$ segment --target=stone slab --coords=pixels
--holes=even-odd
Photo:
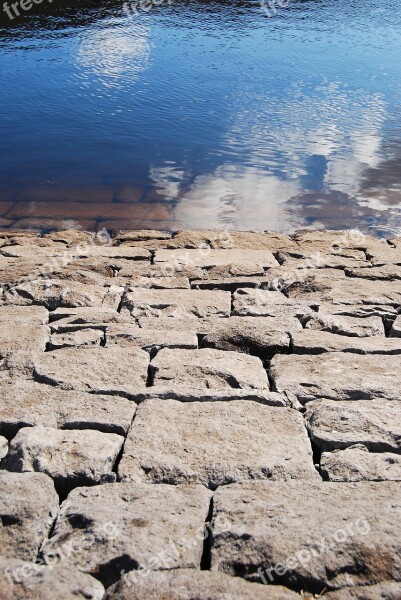
[[[106,335],[106,347],[111,347],[115,346],[124,347],[138,347],[149,352],[153,353],[163,348],[178,349],[198,349],[198,338],[194,332],[186,331],[164,331],[163,328],[147,329],[139,329],[137,325],[121,325],[111,324],[107,326]]]
[[[198,266],[204,268],[209,268],[222,265],[240,264],[242,262],[249,263],[253,263],[261,267],[266,268],[279,265],[270,250],[238,249],[215,249],[205,248],[203,249],[169,250],[157,250],[155,256],[155,263],[171,263]]]
[[[397,355],[401,354],[401,340],[396,338],[374,337],[354,337],[337,334],[325,331],[305,331],[290,333],[292,344],[292,349],[295,354],[319,354],[327,352],[346,352],[364,355],[369,354],[392,355]]]
[[[382,318],[378,316],[356,317],[333,314],[325,314],[324,310],[320,310],[316,316],[307,317],[305,324],[305,330],[326,331],[331,333],[340,335],[360,338],[374,336],[385,337],[385,331]]]
[[[330,452],[324,452],[321,457],[320,466],[321,473],[325,479],[329,481],[346,482],[369,481],[401,481],[401,455],[389,452],[375,453],[369,452],[366,446],[357,444],[344,450],[337,450]]]

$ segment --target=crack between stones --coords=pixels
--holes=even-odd
[[[205,521],[204,538],[203,547],[203,551],[200,564],[200,570],[204,570],[209,571],[211,567],[212,558],[211,553],[213,542],[213,534],[212,525],[214,502],[214,494],[210,500],[209,508],[207,516]]]

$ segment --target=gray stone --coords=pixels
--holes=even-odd
[[[345,268],[345,272],[348,277],[352,277],[365,278],[375,280],[384,280],[388,281],[399,280],[401,279],[401,267],[396,265],[384,265],[380,267],[357,268],[353,267]]]
[[[398,313],[396,308],[389,305],[367,304],[354,305],[350,304],[336,304],[324,303],[319,306],[319,316],[325,315],[326,316],[330,315],[334,317],[337,316],[346,316],[354,318],[359,318],[378,317],[381,319],[390,319],[394,320]]]
[[[327,254],[317,250],[310,252],[291,251],[289,252],[279,252],[277,256],[278,262],[288,268],[305,268],[322,269],[330,268],[339,269],[368,267],[372,265],[366,259],[365,252],[357,250],[348,253],[346,257],[340,254]]]
[[[99,581],[87,574],[82,573],[68,564],[58,564],[47,566],[42,564],[25,562],[21,560],[0,558],[0,587],[2,600],[102,600],[104,593],[104,587]]]
[[[107,590],[105,600],[165,600],[169,599],[182,600],[300,600],[300,596],[293,592],[280,586],[267,586],[260,584],[248,582],[238,577],[232,577],[224,573],[213,573],[209,571],[202,571],[185,569],[154,572],[132,572],[127,575],[118,583]]]
[[[377,316],[365,317],[354,317],[329,314],[320,311],[316,316],[307,317],[305,325],[305,329],[325,331],[339,335],[355,337],[385,336],[385,332],[383,322],[381,318]]]
[[[3,462],[3,467],[13,472],[42,472],[50,476],[54,481],[57,492],[64,496],[76,486],[95,485],[111,477],[115,462],[124,442],[124,437],[110,433],[103,433],[92,430],[72,430],[66,431],[45,427],[38,426],[22,428],[11,442],[8,456]]]
[[[386,245],[381,248],[368,249],[367,256],[370,259],[373,266],[392,265],[401,265],[401,247],[391,247],[390,245]]]
[[[21,325],[22,323],[31,325],[32,326],[38,326],[47,325],[49,320],[49,313],[44,307],[40,306],[18,307],[20,306],[2,306],[0,309],[0,325],[3,326],[12,322]]]
[[[113,323],[118,324],[130,324],[134,327],[134,320],[128,315],[122,315],[115,310],[108,308],[100,307],[96,308],[88,307],[81,307],[79,308],[59,308],[50,314],[50,326],[52,331],[61,333],[75,331],[82,329],[100,329],[104,331],[106,326]]]
[[[151,363],[151,368],[154,375],[154,385],[168,385],[172,383],[176,386],[191,386],[210,389],[224,389],[228,388],[245,389],[270,390],[267,375],[259,358],[234,352],[227,352],[211,349],[191,350],[193,351],[162,349]]]
[[[121,348],[114,346],[110,348],[95,347],[79,348],[66,348],[51,352],[40,354],[34,354],[32,358],[33,374],[36,380],[68,390],[76,390],[87,391],[100,394],[117,394],[128,397],[133,389],[145,386],[148,374],[149,355],[144,351],[138,348]]]
[[[388,480],[401,481],[401,456],[397,454],[385,452],[381,453],[370,453],[366,446],[358,444],[350,447],[344,450],[336,450],[332,452],[324,452],[321,457],[320,466],[321,472],[325,479],[332,481],[342,482],[371,481],[384,481]]]
[[[52,334],[49,345],[49,350],[54,350],[69,347],[92,346],[100,346],[104,340],[104,335],[103,331],[96,329],[90,329],[90,328],[59,334]]]
[[[359,338],[322,331],[304,330],[305,331],[291,333],[292,346],[294,354],[319,354],[327,352],[346,352],[355,353],[363,355],[370,354],[397,355],[401,354],[401,340],[382,337],[369,337]]]
[[[399,357],[390,355],[380,357],[373,355],[362,356],[355,354],[350,355],[337,352],[329,352],[321,355],[294,355],[290,356],[276,355],[272,360],[270,368],[270,376],[273,383],[273,390],[287,395],[303,404],[311,400],[322,398],[337,400],[357,400],[383,398],[392,400],[400,398],[401,375]]]
[[[72,544],[75,550],[68,560],[82,571],[93,574],[107,586],[117,581],[121,576],[122,569],[126,572],[140,568],[153,570],[181,568],[199,569],[203,550],[204,528],[209,509],[212,493],[202,486],[173,486],[136,483],[132,484],[118,483],[73,490],[63,504],[52,536],[43,549],[45,557],[59,555]]]
[[[41,426],[64,429],[93,429],[107,433],[126,434],[130,426],[136,410],[136,404],[127,399],[114,396],[104,396],[75,391],[66,391],[57,387],[41,384],[19,378],[11,381],[2,381],[0,387],[0,403],[2,407],[0,414],[0,433],[10,439],[14,437],[20,428],[25,427]]]
[[[59,500],[52,481],[47,475],[40,473],[11,473],[0,470],[0,544],[2,557],[34,561],[43,542],[47,538],[59,508]]]
[[[135,288],[160,289],[190,289],[190,283],[188,277],[172,276],[160,277],[146,276],[148,277],[140,276],[138,277],[124,278],[120,277],[115,278],[119,285],[124,285],[129,286],[130,289]]]
[[[129,314],[137,318],[155,316],[165,316],[201,318],[212,316],[217,317],[222,317],[229,316],[231,311],[231,296],[229,292],[219,291],[195,290],[157,290],[137,289],[124,295],[122,303],[122,314]]]
[[[132,399],[136,402],[140,402],[151,399],[166,400],[178,400],[182,402],[211,402],[220,401],[224,402],[236,400],[244,400],[256,402],[272,406],[289,406],[289,402],[286,396],[267,390],[244,389],[228,388],[210,389],[192,386],[175,386],[173,384],[165,386],[159,385],[154,385],[132,393]]]
[[[303,316],[312,312],[307,303],[300,303],[287,297],[279,291],[271,291],[258,289],[254,290],[250,289],[240,289],[235,292],[233,296],[233,315],[236,316],[283,317],[287,316],[293,318],[297,316]]]
[[[7,455],[8,451],[8,440],[2,436],[0,436],[0,459],[1,459]]]
[[[43,307],[0,307],[0,358],[6,356],[12,352],[22,350],[45,351],[47,342],[49,341],[49,330],[46,324],[48,317],[48,313]]]
[[[112,324],[107,326],[106,337],[106,347],[120,346],[121,347],[130,347],[135,346],[152,353],[164,348],[198,349],[198,339],[195,333],[183,331],[166,331],[162,328],[148,329],[147,330],[139,329],[137,325],[118,325]]]
[[[393,452],[400,453],[401,447],[401,415],[400,404],[396,401],[376,400],[362,401],[354,402],[316,401],[308,404],[306,411],[306,423],[313,443],[325,451],[346,448],[355,444],[362,444],[373,452]]]
[[[134,423],[128,435],[118,472],[120,480],[175,484],[184,483],[200,483],[213,489],[221,485],[250,480],[280,480],[299,479],[309,480],[320,479],[314,467],[310,444],[301,414],[289,408],[274,408],[253,402],[241,401],[205,403],[201,402],[183,403],[172,400],[148,400],[139,406]]]
[[[237,249],[217,249],[203,248],[205,249],[181,250],[156,250],[155,263],[165,263],[182,264],[190,266],[198,266],[204,268],[208,268],[216,266],[246,263],[253,263],[261,267],[266,268],[279,265],[272,254],[269,250]]]
[[[283,583],[290,587],[320,594],[324,588],[337,589],[345,586],[370,585],[391,580],[401,580],[401,562],[399,521],[394,517],[401,510],[401,487],[397,482],[363,483],[306,483],[300,482],[258,482],[226,486],[217,490],[214,499],[214,514],[215,522],[212,551],[212,570],[244,575],[246,579],[278,584]]]
[[[398,582],[386,582],[386,583],[369,586],[361,586],[344,588],[333,592],[329,592],[323,596],[325,600],[401,600],[400,583]]]
[[[255,327],[247,327],[241,328],[229,327],[227,332],[219,332],[207,334],[202,340],[201,347],[206,349],[206,347],[223,350],[236,351],[247,353],[251,353],[265,359],[269,358],[278,353],[288,353],[290,346],[290,337],[286,332],[260,330]]]

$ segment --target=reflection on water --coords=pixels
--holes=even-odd
[[[66,220],[84,227],[139,228],[219,227],[291,231],[299,227],[359,228],[383,234],[401,227],[401,36],[401,6],[397,0],[294,1],[268,19],[257,2],[188,2],[165,3],[130,19],[118,3],[42,7],[42,14],[28,14],[12,22],[0,21],[1,120],[0,125],[0,227],[60,227]]]

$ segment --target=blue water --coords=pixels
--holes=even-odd
[[[400,0],[293,0],[268,14],[258,2],[164,2],[136,15],[126,14],[123,2],[73,3],[54,0],[11,20],[2,12],[0,26],[0,223],[7,227],[44,228],[68,223],[74,226],[119,228],[142,227],[219,227],[289,231],[302,227],[359,228],[380,234],[401,233],[401,9]]]

